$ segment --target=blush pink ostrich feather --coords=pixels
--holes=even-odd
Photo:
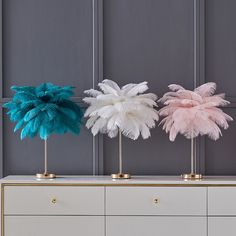
[[[202,85],[198,87],[192,91],[184,89],[182,86],[174,84],[168,86],[171,91],[164,94],[164,95],[159,101],[166,105],[159,111],[159,115],[166,117],[159,123],[163,125],[163,129],[169,134],[169,140],[174,141],[178,133],[182,134],[187,138],[194,138],[200,135],[208,135],[211,139],[216,140],[222,135],[220,127],[227,129],[229,125],[228,126],[228,121],[232,121],[233,119],[219,108],[219,106],[225,106],[230,103],[224,99],[225,95],[221,94],[214,95],[216,88],[216,83],[210,82]]]

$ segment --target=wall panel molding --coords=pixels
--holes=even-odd
[[[104,77],[116,80],[119,84],[123,85],[132,81],[137,82],[148,80],[150,91],[156,93],[160,96],[169,89],[167,86],[171,83],[176,83],[181,84],[187,88],[192,89],[196,78],[194,71],[194,37],[194,1],[184,0],[177,1],[153,0],[104,0]],[[124,170],[135,175],[143,174],[150,175],[164,175],[168,174],[177,175],[189,171],[190,163],[190,141],[179,135],[174,143],[170,142],[167,135],[162,131],[160,127],[157,127],[151,131],[152,137],[146,141],[141,138],[134,142],[131,140],[124,138],[123,143],[124,151]],[[114,140],[104,137],[104,142],[105,174],[115,173],[117,170],[117,139]]]
[[[194,8],[193,12],[194,22],[194,28],[193,26],[194,32],[193,31],[194,36],[194,69],[193,73],[194,87],[197,87],[202,84],[205,83],[205,0],[193,0],[194,2]],[[196,143],[197,141],[197,168],[200,173],[204,174],[205,172],[205,137],[198,137]]]
[[[3,140],[4,142],[3,137],[3,118],[2,120],[3,114],[3,110],[1,106],[0,107],[0,178],[4,176],[4,165],[3,150]]]
[[[224,111],[229,114],[235,119],[236,98],[235,87],[235,79],[236,73],[235,69],[236,65],[236,46],[235,42],[236,38],[235,21],[236,20],[235,16],[236,2],[233,0],[226,1],[216,0],[206,0],[205,3],[205,42],[206,46],[205,61],[205,72],[206,82],[216,82],[218,86],[217,93],[226,92],[226,99],[232,103],[225,107],[224,106]],[[235,166],[236,162],[234,157],[235,149],[234,141],[235,139],[235,121],[229,123],[230,128],[226,131],[222,130],[223,137],[215,142],[210,140],[207,138],[205,143],[206,161],[205,159],[206,173],[208,175],[233,175],[236,173]]]
[[[2,54],[2,26],[3,22],[2,15],[2,1],[4,0],[0,0],[0,61],[1,59],[0,66],[0,178],[4,176],[4,166],[3,149],[3,117],[2,100],[3,88],[3,84],[2,61],[3,61]]]
[[[103,80],[103,0],[92,0],[93,2],[93,88],[97,89],[96,88],[98,83],[99,82]],[[98,135],[95,137],[93,137],[93,174],[95,175],[99,174],[103,174],[103,135]]]
[[[92,78],[92,87],[95,87],[98,82],[102,79],[103,75],[103,59],[102,55],[103,49],[103,43],[102,39],[103,35],[103,0],[90,0],[92,20],[91,18],[92,25],[91,26],[92,38],[90,39],[92,43],[91,47],[92,51],[91,64]],[[1,12],[0,21],[0,37],[1,41],[0,46],[0,55],[1,59],[0,68],[0,84],[1,82],[0,91],[0,104],[1,108],[0,117],[1,117],[0,122],[0,166],[1,164],[0,172],[0,176],[3,176],[7,174],[5,169],[7,169],[4,159],[5,158],[4,153],[7,151],[3,144],[5,139],[4,136],[5,136],[3,127],[4,123],[3,115],[2,104],[9,101],[11,98],[3,96],[4,80],[3,66],[5,61],[2,49],[3,35],[3,15],[7,16],[7,12],[3,12],[3,5],[5,0],[0,0],[0,14]],[[92,138],[91,148],[92,152],[92,157],[87,157],[92,159],[91,168],[87,173],[96,174],[103,173],[103,157],[102,153],[103,137],[98,137]],[[72,100],[77,103],[81,106],[85,108],[88,106],[82,101],[82,97],[78,96],[73,96]],[[23,2],[27,5],[26,1]],[[48,6],[45,4],[45,8]],[[92,136],[89,131],[85,131],[88,132]],[[15,134],[16,137],[19,134]],[[83,166],[83,163],[80,164]]]

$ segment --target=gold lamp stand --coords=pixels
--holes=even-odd
[[[191,173],[187,174],[182,174],[181,177],[185,180],[201,180],[203,178],[202,175],[197,173],[196,166],[197,159],[196,156],[196,138],[191,138]]]
[[[47,153],[48,155],[47,150],[47,139],[45,139],[44,142],[44,173],[40,173],[36,174],[36,178],[39,179],[51,179],[56,178],[56,175],[51,173],[48,173],[48,157]]]
[[[123,173],[123,172],[122,168],[123,170],[122,155],[122,134],[120,130],[119,131],[119,173],[115,174],[113,174],[111,175],[112,179],[129,179],[131,178],[130,174]]]

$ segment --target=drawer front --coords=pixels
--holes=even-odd
[[[4,207],[5,205],[4,214],[7,215],[104,215],[104,187],[87,187],[55,186],[6,186],[4,193]]]
[[[236,215],[236,187],[209,187],[208,190],[208,214],[211,215]]]
[[[236,218],[234,217],[209,217],[208,220],[208,236],[224,236],[222,235],[229,236],[235,236],[236,228]]]
[[[5,236],[40,236],[44,235],[48,236],[52,235],[53,236],[64,236],[66,235],[71,236],[79,236],[77,235],[86,236],[105,236],[104,223],[104,216],[5,216]]]
[[[188,235],[195,236],[207,236],[207,217],[178,217],[156,216],[108,216],[106,224],[106,236],[143,236],[145,235],[150,236],[154,235],[167,236],[190,236]]]
[[[111,215],[201,215],[206,216],[206,188],[202,187],[106,187],[106,214]]]

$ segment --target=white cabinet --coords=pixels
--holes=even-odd
[[[1,236],[39,236],[43,235],[62,236],[149,236],[155,235],[160,236],[236,236],[236,177],[218,177],[206,179],[199,181],[184,181],[179,177],[135,177],[129,180],[118,180],[114,181],[108,176],[88,177],[72,177],[66,176],[51,180],[37,180],[31,176],[10,176],[0,180],[1,188]]]
[[[107,216],[106,228],[107,232],[106,236],[151,236],[157,235],[158,236],[190,236],[188,235],[195,236],[207,236],[207,221],[206,217],[186,217],[180,216],[182,217],[164,216]]]
[[[105,236],[104,221],[104,216],[5,216],[5,236],[43,236],[41,235],[49,236],[80,236],[78,235],[85,236]]]

